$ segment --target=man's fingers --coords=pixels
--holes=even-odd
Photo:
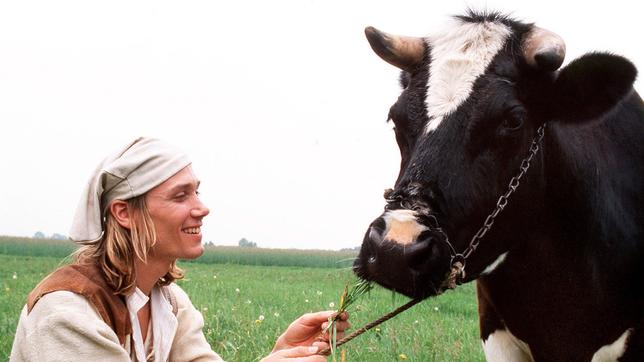
[[[321,351],[330,348],[330,347],[329,343],[322,341],[317,341],[312,344],[312,345],[318,347],[319,351]]]
[[[336,322],[336,327],[338,331],[343,331],[348,329],[352,326],[351,325],[349,322],[343,321],[340,321]]]
[[[336,315],[336,311],[326,310],[328,311],[323,311],[312,313],[308,313],[301,316],[300,320],[302,324],[314,326],[319,325],[329,319],[329,317],[332,317]],[[342,313],[341,312],[339,320],[344,321],[348,320],[349,316],[346,311]]]
[[[318,346],[313,345],[311,346],[301,346],[295,347],[288,349],[284,349],[273,353],[281,357],[290,358],[305,357],[315,355],[320,350]]]
[[[326,321],[332,316],[334,315],[335,311],[322,311],[320,312],[312,313],[308,313],[303,315],[299,318],[301,323],[301,324],[309,326],[317,326]]]
[[[343,331],[348,329],[352,326],[351,325],[349,322],[343,321],[336,321],[336,323],[335,323],[337,331]],[[321,331],[323,332],[327,332],[328,324],[329,326],[328,322],[326,322],[321,325]],[[328,331],[329,333],[331,332],[329,331]]]

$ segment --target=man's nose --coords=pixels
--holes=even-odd
[[[196,218],[203,218],[209,214],[210,212],[209,208],[204,204],[201,200],[197,199],[197,203],[193,209],[191,211],[191,216],[192,216]]]

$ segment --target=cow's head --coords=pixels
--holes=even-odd
[[[542,124],[553,121],[574,125],[600,116],[612,108],[631,91],[636,72],[633,65],[621,57],[600,53],[587,54],[557,72],[564,59],[565,47],[563,40],[552,32],[496,14],[471,14],[454,18],[453,24],[443,32],[423,38],[393,36],[369,27],[365,31],[372,48],[384,60],[402,70],[400,81],[403,91],[389,112],[401,154],[400,172],[394,188],[386,192],[387,205],[383,214],[370,224],[354,269],[359,276],[412,297],[422,298],[439,293],[450,269],[453,254],[463,252],[496,205],[499,197],[507,192],[509,182],[518,172],[537,130]],[[532,167],[523,178],[520,187],[481,244],[467,261],[466,280],[473,279],[498,265],[509,250],[521,242],[543,214],[545,183],[543,153],[532,159]],[[439,225],[445,234],[436,230]]]

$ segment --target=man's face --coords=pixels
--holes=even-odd
[[[145,199],[147,206],[157,232],[158,240],[151,252],[150,257],[160,260],[166,259],[171,262],[177,259],[193,259],[199,257],[203,252],[201,227],[203,218],[209,213],[209,209],[202,203],[199,197],[198,188],[200,183],[189,165],[164,182],[151,190],[146,194]]]

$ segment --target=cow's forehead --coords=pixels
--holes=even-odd
[[[511,31],[509,27],[502,23],[486,21],[482,22],[468,22],[455,18],[444,30],[425,38],[430,48],[430,59],[427,86],[427,95],[425,101],[429,121],[425,128],[425,133],[430,133],[440,126],[444,118],[452,112],[467,99],[471,92],[475,80],[486,71],[485,70],[494,57],[502,48]]]

